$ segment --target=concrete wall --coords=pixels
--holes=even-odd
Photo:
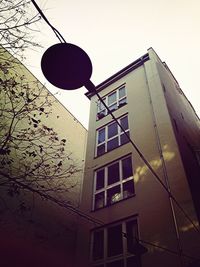
[[[152,103],[158,138],[160,144],[161,152],[163,155],[166,174],[165,175],[172,193],[181,206],[188,215],[193,220],[194,224],[198,225],[197,213],[194,208],[195,204],[193,201],[193,193],[191,190],[190,183],[186,171],[186,167],[189,162],[183,161],[182,152],[184,148],[179,142],[177,138],[177,130],[172,116],[180,117],[181,111],[189,116],[190,116],[190,123],[184,126],[189,136],[193,135],[193,144],[199,142],[199,138],[198,121],[191,106],[184,96],[184,102],[180,97],[177,90],[177,82],[169,71],[164,66],[154,51],[150,48],[149,52],[151,60],[151,65],[147,66],[148,62],[146,64],[146,70]],[[184,215],[173,201],[173,207],[175,212],[175,216],[178,226],[178,232],[182,250],[187,254],[198,257],[200,249],[199,244],[199,235],[191,223]],[[164,154],[164,147],[166,146],[171,147],[171,151],[174,153],[174,157],[169,164],[167,158]],[[170,111],[172,106],[174,107],[173,112],[173,116]],[[170,99],[165,97],[171,95]],[[165,87],[163,89],[163,83]]]
[[[139,235],[140,239],[177,251],[178,243],[179,242],[174,221],[174,211],[176,216],[179,230],[178,233],[182,230],[181,241],[185,252],[194,255],[198,256],[199,248],[195,239],[195,246],[192,242],[194,237],[197,235],[193,228],[178,209],[171,204],[169,197],[167,193],[152,174],[134,149],[130,143],[126,144],[111,151],[99,157],[95,157],[95,152],[96,130],[112,120],[110,114],[96,122],[97,104],[97,97],[92,95],[91,104],[85,171],[81,206],[82,210],[89,215],[100,220],[104,224],[108,224],[134,215],[138,218],[139,226]],[[182,160],[167,106],[158,72],[156,63],[158,60],[153,51],[149,51],[150,59],[141,66],[117,80],[98,93],[103,97],[124,83],[126,87],[128,104],[113,112],[116,118],[124,114],[128,113],[130,136],[161,179],[165,185],[169,184],[173,194],[196,223],[197,221],[187,180]],[[134,174],[133,177],[135,185],[135,196],[96,211],[92,211],[92,202],[94,174],[95,170],[128,154],[132,154],[132,162]],[[181,266],[181,262],[178,255],[173,254],[151,246],[147,246],[150,252],[142,256],[142,266]],[[79,233],[78,246],[79,266],[92,266],[90,259],[90,231],[99,225],[97,224],[85,221],[80,228]],[[187,259],[183,258],[183,264],[187,264]]]
[[[157,66],[160,76],[161,81],[164,87],[164,93],[172,124],[174,131],[175,136],[179,147],[181,157],[187,177],[188,182],[192,195],[198,218],[200,221],[200,201],[198,189],[199,185],[200,166],[198,163],[195,153],[200,147],[200,121],[194,109],[189,101],[184,94],[177,82],[175,82],[170,72],[171,71],[166,71],[167,67],[165,67],[161,64],[158,63]]]

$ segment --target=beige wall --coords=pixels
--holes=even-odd
[[[174,134],[179,151],[181,162],[184,167],[178,169],[183,171],[176,174],[176,178],[173,172],[169,177],[170,183],[172,191],[180,202],[182,206],[188,214],[193,220],[195,222],[199,221],[199,193],[197,188],[199,188],[199,178],[200,168],[195,157],[195,149],[200,148],[200,121],[193,108],[180,88],[178,83],[174,80],[173,76],[169,70],[166,71],[166,67],[157,59],[156,67],[158,69],[161,82],[164,87],[163,93],[165,97],[166,102],[169,113],[172,126],[174,130]],[[191,255],[197,250],[200,248],[196,245],[200,242],[199,236],[192,226],[191,221],[190,223],[177,208],[177,218],[179,225],[179,230],[183,248],[185,252]],[[173,162],[174,164],[173,168],[175,169],[177,162]],[[193,210],[195,206],[196,210]],[[196,255],[198,255],[197,251]]]
[[[172,193],[182,207],[190,217],[194,223],[198,225],[197,215],[194,208],[194,204],[192,200],[191,191],[189,186],[187,174],[185,171],[185,164],[181,156],[181,149],[178,145],[176,134],[173,123],[173,118],[169,109],[169,104],[176,108],[172,113],[179,117],[181,110],[191,118],[190,123],[185,126],[187,132],[193,135],[193,143],[197,142],[200,133],[198,127],[196,127],[197,123],[197,118],[194,113],[194,112],[185,97],[184,102],[180,97],[175,89],[177,85],[172,75],[165,68],[153,50],[149,50],[150,58],[156,60],[151,64],[151,68],[147,69],[148,82],[149,84],[155,117],[157,125],[159,139],[162,150],[164,146],[168,145],[172,150],[175,156],[168,165],[167,163],[167,159],[164,154],[166,170],[166,176]],[[186,254],[198,256],[200,248],[199,247],[199,236],[189,220],[185,218],[185,217],[176,204],[173,204],[179,232],[182,248]],[[166,99],[166,94],[162,87],[162,82],[165,83],[167,92],[172,95],[170,99]],[[167,121],[170,128],[168,132],[166,129],[166,123]],[[162,69],[162,75],[157,71]],[[162,102],[159,103],[158,99],[162,99]],[[169,85],[170,82],[171,88]]]
[[[77,225],[79,218],[75,213],[66,208],[62,208],[53,202],[43,199],[36,194],[32,194],[26,191],[25,199],[30,205],[32,209],[26,213],[22,215],[16,213],[15,198],[9,198],[4,191],[4,188],[0,188],[1,192],[1,200],[8,204],[9,208],[14,210],[8,210],[2,214],[0,222],[1,224],[1,242],[0,247],[5,257],[1,258],[4,266],[67,266],[71,267],[74,266],[74,257],[77,233]],[[51,112],[48,117],[41,115],[42,123],[49,127],[53,128],[55,132],[57,132],[60,139],[66,139],[66,153],[74,160],[74,164],[81,170],[73,175],[65,181],[66,191],[62,196],[65,202],[67,208],[68,203],[78,209],[79,206],[83,176],[87,131],[66,108],[59,103],[54,96],[50,94],[48,100],[52,103]],[[11,62],[11,74],[24,75],[31,86],[35,86],[44,87],[18,60],[14,59],[11,55],[4,51],[2,55],[2,47],[1,50],[1,64],[5,62]],[[28,127],[26,118],[20,122],[18,128],[24,127]],[[43,93],[43,97],[49,94],[48,90],[44,88]],[[67,167],[68,162],[66,160],[63,167]],[[1,72],[1,79],[5,78],[4,74]],[[0,101],[5,101],[2,96]],[[39,104],[41,99],[37,99]],[[75,185],[72,189],[70,185]]]
[[[87,131],[82,125],[60,102],[56,100],[52,107],[52,113],[50,117],[46,122],[49,127],[53,127],[54,130],[58,132],[61,139],[63,138],[67,140],[66,145],[67,143],[67,148],[68,152],[72,157],[74,159],[74,163],[79,167],[81,171],[76,174],[73,174],[71,179],[67,180],[70,186],[70,181],[73,185],[76,180],[77,185],[68,192],[66,193],[68,198],[73,202],[75,206],[79,206],[81,191],[82,184],[83,180],[83,175],[85,160],[85,154],[87,138]]]
[[[97,109],[96,105],[97,99],[96,95],[91,97],[91,104],[85,171],[82,198],[81,207],[85,212],[107,224],[134,215],[138,217],[140,238],[158,245],[169,248],[176,251],[177,247],[177,239],[175,229],[173,216],[168,195],[156,179],[150,172],[131,145],[130,143],[117,148],[99,157],[95,158],[95,150],[96,130],[111,121],[110,115],[96,122],[96,115]],[[157,58],[153,51],[149,50],[150,60],[145,62],[144,64],[111,84],[100,92],[100,96],[104,96],[121,85],[125,83],[127,92],[128,104],[113,112],[116,118],[128,112],[128,116],[131,139],[135,142],[140,150],[149,162],[164,183],[168,179],[172,192],[194,221],[197,222],[188,185],[186,176],[171,122],[161,84],[156,64]],[[132,154],[132,160],[134,175],[135,190],[136,196],[119,202],[111,206],[92,212],[93,177],[95,170],[130,153]],[[161,250],[148,246],[149,252],[142,257],[142,266],[179,266],[180,262],[177,256]],[[95,228],[95,224],[85,222],[80,228],[79,232],[78,251],[80,262],[78,266],[89,265],[90,230]],[[194,235],[194,229],[187,227],[189,224],[182,214],[174,207],[178,223],[179,230],[188,228],[188,231],[182,230],[181,237],[184,242],[184,249],[187,254],[199,256],[195,251],[194,246],[199,252],[199,246],[197,249],[197,243],[192,247],[192,243]]]

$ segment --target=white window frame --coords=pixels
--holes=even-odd
[[[96,135],[96,141],[95,156],[98,157],[106,153],[107,152],[111,151],[122,145],[121,142],[121,138],[120,138],[124,133],[119,126],[118,124],[117,127],[117,134],[109,138],[108,137],[108,127],[112,124],[116,122],[113,120],[108,124],[98,129],[97,128]],[[118,146],[108,151],[108,142],[116,138],[117,136],[118,138]],[[98,144],[99,132],[103,129],[105,129],[105,140],[102,142]],[[105,152],[100,155],[97,154],[98,147],[104,144],[105,146]],[[128,114],[126,114],[124,115],[118,119],[119,124],[120,122],[120,120],[126,117],[127,117],[128,120]],[[125,130],[126,133],[129,134],[129,122],[128,124],[128,128],[126,129]]]
[[[111,111],[114,111],[120,108],[120,103],[122,100],[126,100],[125,101],[123,105],[127,104],[127,95],[126,88],[125,84],[115,90],[109,93],[109,94],[102,98],[105,103],[108,107],[109,108],[114,105],[118,106],[117,107],[116,109],[111,109]],[[97,120],[99,120],[109,114],[106,108],[104,107],[103,109],[103,104],[98,99],[97,106]],[[110,96],[115,93],[116,91],[116,101],[115,101],[109,105],[108,101],[109,97]],[[126,89],[125,90],[125,95],[120,98],[119,93],[122,88]]]
[[[127,199],[131,197],[135,196],[135,188],[133,174],[134,176],[133,166],[132,157],[130,154],[126,156],[107,165],[102,168],[97,169],[94,174],[94,178],[93,197],[93,203],[92,208],[94,211],[100,209],[100,208],[104,208],[119,202],[119,201]],[[108,184],[108,168],[117,163],[119,163],[119,181],[116,182],[111,184]],[[107,193],[109,189],[116,187],[116,186],[120,186],[120,192],[119,199],[109,205],[107,202],[108,202]],[[131,159],[132,175],[128,177],[125,179],[123,179],[123,169],[122,171],[123,163],[122,165],[123,160],[127,159],[129,158]],[[123,185],[127,182],[132,180],[133,182],[133,188],[134,190],[132,195],[124,197],[123,194]],[[100,170],[104,170],[104,187],[101,188],[96,190],[97,178],[97,172],[102,171]],[[102,207],[95,209],[95,196],[100,193],[104,193],[104,200],[103,207]]]
[[[139,230],[137,217],[134,216],[126,219],[122,221],[117,222],[107,225],[107,226],[95,229],[91,232],[91,239],[90,258],[93,265],[93,267],[101,265],[104,267],[106,267],[106,264],[119,260],[123,260],[124,266],[125,267],[127,266],[126,261],[128,258],[135,257],[135,256],[127,251],[127,237],[125,236],[127,233],[126,224],[127,222],[131,222],[135,223],[136,227],[137,236],[135,237],[139,239]],[[107,255],[108,245],[108,228],[112,227],[122,225],[122,253],[114,256],[109,256]],[[104,238],[103,243],[103,258],[101,259],[94,260],[93,257],[93,251],[94,237],[94,233],[103,230],[103,234]]]

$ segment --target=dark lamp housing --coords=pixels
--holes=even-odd
[[[83,86],[90,84],[90,78],[92,74],[92,65],[91,61],[89,57],[85,51],[79,47],[73,44],[67,43],[60,43],[52,46],[46,50],[42,57],[41,64],[42,71],[47,80],[53,85],[62,89],[68,90],[72,90],[77,89]]]

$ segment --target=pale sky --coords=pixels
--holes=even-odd
[[[200,88],[199,84],[200,72],[200,1],[194,0],[106,0],[36,0],[37,4],[41,7],[50,22],[63,36],[68,43],[72,43],[79,46],[87,52],[93,64],[93,73],[91,79],[95,85],[100,83],[141,56],[146,53],[148,48],[152,46],[162,61],[165,61],[178,81],[181,88],[197,112],[200,117]],[[87,128],[89,116],[89,101],[85,96],[86,89],[82,88],[74,91],[65,91],[54,87],[47,82],[40,69],[40,62],[43,52],[50,46],[59,42],[50,28],[43,20],[35,26],[40,32],[35,32],[35,39],[44,46],[36,51],[29,50],[26,54],[26,65],[47,88],[53,92],[58,92],[58,98],[75,117]]]

